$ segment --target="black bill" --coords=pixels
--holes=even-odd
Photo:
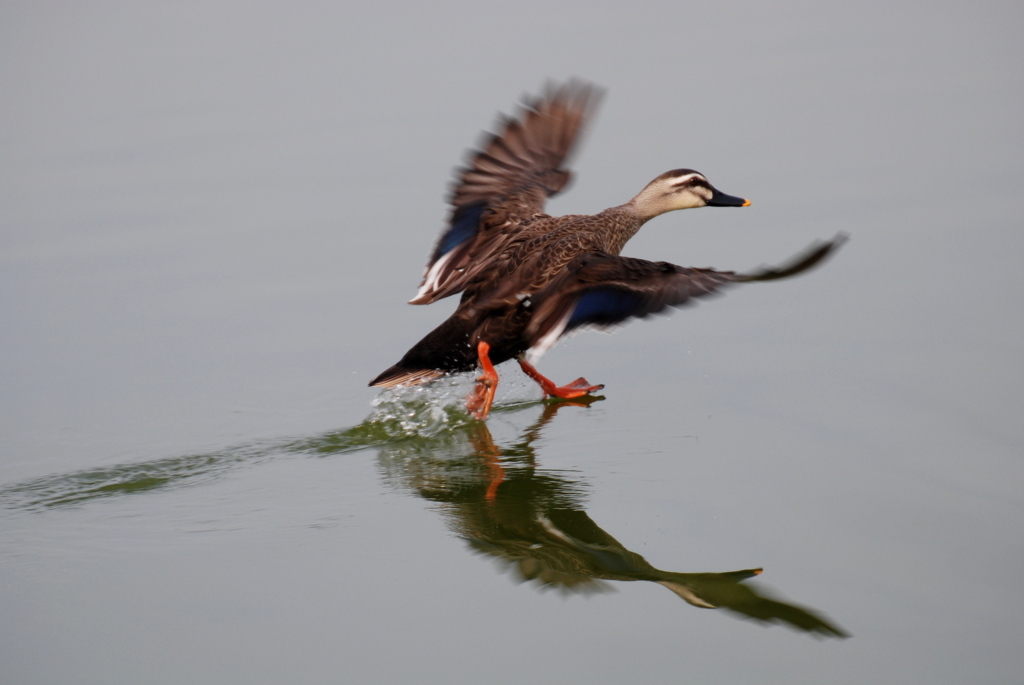
[[[710,200],[707,204],[708,206],[729,207],[742,207],[750,205],[750,201],[743,198],[729,195],[722,193],[716,189],[712,188],[712,196]]]

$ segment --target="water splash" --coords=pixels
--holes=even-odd
[[[457,377],[429,386],[416,386],[407,388],[387,389],[371,402],[372,412],[363,423],[377,423],[394,437],[400,435],[430,437],[447,429],[461,427],[474,420],[463,408],[463,394],[460,390],[464,384]]]

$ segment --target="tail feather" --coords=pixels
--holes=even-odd
[[[370,386],[394,387],[401,385],[417,385],[429,382],[449,373],[467,371],[475,368],[478,360],[475,346],[470,344],[471,334],[477,324],[471,318],[456,312],[412,347],[397,363],[383,372],[370,382]]]
[[[391,387],[417,385],[429,382],[443,376],[446,372],[433,369],[409,369],[396,364],[380,374],[370,382],[368,386]]]

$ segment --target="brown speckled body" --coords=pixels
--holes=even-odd
[[[542,215],[524,225],[521,231],[508,241],[503,250],[495,256],[486,270],[482,270],[467,283],[461,304],[477,300],[486,308],[499,302],[510,304],[517,298],[539,292],[578,255],[590,252],[602,252],[618,255],[625,244],[640,228],[646,220],[628,208],[614,207],[595,215],[569,215],[558,217]]]

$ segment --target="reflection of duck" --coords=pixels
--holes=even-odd
[[[441,407],[431,400],[398,397],[382,403],[368,419],[354,427],[297,440],[291,439],[238,446],[219,451],[59,474],[0,488],[0,508],[35,511],[81,505],[101,499],[139,494],[208,481],[231,470],[288,455],[335,455],[377,448],[384,479],[439,504],[450,528],[478,551],[510,563],[524,579],[568,591],[601,589],[603,581],[650,581],[664,585],[694,606],[727,609],[765,622],[779,622],[820,635],[843,636],[843,632],[809,610],[769,599],[739,582],[759,573],[760,569],[720,573],[676,574],[656,569],[598,527],[583,510],[585,487],[562,473],[537,468],[533,444],[560,406],[588,404],[600,398],[586,397],[545,406],[542,416],[511,446],[498,448],[485,423],[475,421],[456,407]]]
[[[817,635],[844,636],[843,631],[808,609],[770,599],[740,582],[761,572],[761,568],[722,573],[678,573],[656,569],[640,555],[627,549],[602,529],[583,510],[586,488],[565,474],[538,468],[533,442],[563,404],[586,405],[600,398],[586,397],[546,405],[541,418],[509,446],[499,448],[485,425],[450,405],[443,408],[429,399],[397,396],[379,404],[374,414],[357,426],[312,437],[241,445],[220,451],[53,475],[0,488],[0,508],[35,511],[72,506],[202,482],[241,467],[289,455],[315,455],[325,457],[377,448],[384,479],[438,504],[450,528],[476,551],[509,562],[523,579],[574,593],[602,589],[604,581],[647,581],[663,585],[694,606],[726,609],[766,622],[782,623]],[[501,410],[510,413],[535,403]]]
[[[584,487],[562,474],[537,468],[532,443],[563,403],[546,405],[542,417],[511,446],[503,449],[496,446],[485,423],[469,423],[460,430],[470,442],[451,441],[441,448],[435,441],[423,451],[410,444],[387,446],[381,449],[381,463],[387,476],[439,505],[450,528],[478,552],[506,561],[523,580],[535,581],[542,587],[580,593],[604,588],[604,581],[648,581],[662,584],[694,607],[723,608],[758,621],[782,623],[821,636],[845,636],[844,632],[813,611],[766,597],[743,581],[761,573],[761,568],[721,573],[678,573],[659,570],[604,531],[583,511]]]
[[[581,327],[609,327],[632,317],[642,317],[711,293],[729,283],[772,280],[800,274],[824,259],[843,239],[817,246],[785,267],[746,274],[683,267],[618,256],[625,244],[648,220],[670,211],[708,206],[748,206],[750,201],[720,193],[701,173],[685,168],[662,173],[629,202],[594,215],[549,216],[543,213],[545,199],[566,187],[571,173],[562,168],[599,97],[594,87],[572,81],[525,105],[519,119],[505,119],[501,133],[491,136],[460,173],[451,195],[452,214],[449,228],[442,234],[429,261],[421,288],[411,303],[425,305],[462,291],[461,305],[452,316],[410,349],[399,362],[376,377],[369,385],[386,387],[424,383],[447,373],[483,368],[483,375],[467,406],[479,419],[487,416],[498,380],[494,365],[516,357],[525,373],[541,385],[545,395],[571,399],[602,388],[581,378],[561,388],[539,373],[532,364],[561,337]]]

